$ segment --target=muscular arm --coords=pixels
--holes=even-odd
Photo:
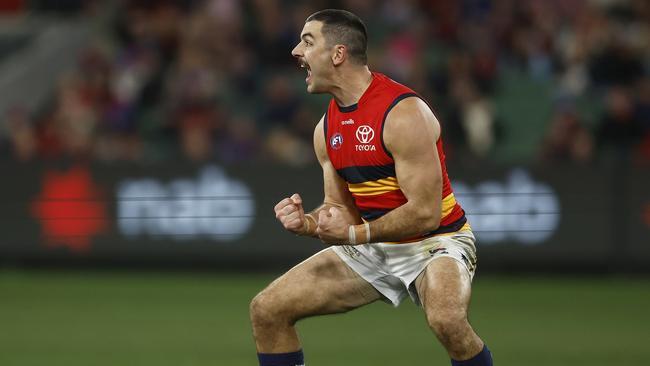
[[[441,216],[441,200],[442,176],[436,142],[440,134],[439,123],[427,105],[418,98],[407,98],[395,106],[386,119],[384,127],[384,143],[393,156],[395,163],[396,174],[400,187],[408,201],[380,218],[370,223],[371,242],[397,241],[429,232],[438,228]],[[356,225],[354,229],[359,242],[365,242],[366,234],[364,225]]]
[[[323,171],[324,187],[324,199],[322,204],[315,209],[305,215],[305,219],[310,221],[309,226],[309,231],[304,235],[317,236],[316,229],[319,215],[321,211],[329,211],[330,208],[335,207],[339,209],[350,224],[358,224],[362,222],[346,183],[338,174],[329,159],[326,148],[323,125],[325,118],[321,118],[314,131],[314,149]]]

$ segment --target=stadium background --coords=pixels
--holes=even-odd
[[[306,95],[303,73],[289,55],[305,18],[318,8],[339,7],[352,10],[368,22],[370,67],[412,87],[430,101],[442,123],[448,166],[459,200],[468,211],[479,240],[479,263],[470,318],[494,351],[498,365],[627,365],[647,363],[650,252],[650,6],[644,0],[436,1],[357,0],[339,1],[161,1],[1,0],[0,5],[0,331],[0,365],[253,365],[256,360],[247,318],[248,300],[275,276],[321,248],[317,242],[286,235],[274,221],[272,208],[277,200],[298,190],[309,206],[317,204],[321,194],[320,173],[311,148],[311,130],[327,104],[327,97]],[[309,365],[447,364],[445,354],[426,327],[422,314],[411,303],[395,309],[380,303],[349,314],[300,322]]]

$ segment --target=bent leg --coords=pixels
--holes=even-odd
[[[301,347],[294,325],[298,320],[311,316],[345,312],[375,301],[380,298],[380,294],[368,283],[352,270],[331,250],[324,250],[302,262],[274,281],[253,299],[250,306],[250,314],[257,351],[261,353],[282,353],[298,351]]]
[[[467,314],[471,293],[471,282],[470,275],[462,264],[450,257],[442,257],[432,261],[421,275],[416,279],[416,287],[423,306],[428,324],[454,361],[469,360],[485,351],[488,356],[490,351],[484,350],[484,343],[473,330],[467,319]],[[478,365],[491,365],[491,361],[487,363],[470,363]]]

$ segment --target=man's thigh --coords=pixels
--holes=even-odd
[[[416,280],[416,288],[423,307],[427,313],[432,312],[443,311],[459,312],[466,315],[471,295],[471,277],[466,267],[457,260],[449,257],[440,257],[430,262],[425,270],[420,274]]]
[[[329,248],[316,254],[297,265],[270,284],[263,292],[277,306],[290,312],[295,321],[310,316],[345,312],[380,299],[380,294],[367,282],[351,269]]]

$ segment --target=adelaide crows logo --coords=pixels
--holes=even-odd
[[[337,133],[333,135],[330,140],[330,146],[333,148],[331,149],[337,150],[341,148],[343,141],[343,136],[339,133]]]

